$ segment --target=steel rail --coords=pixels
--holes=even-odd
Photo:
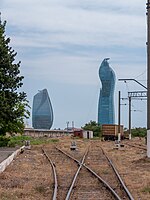
[[[50,163],[52,167],[53,171],[52,169],[53,173],[54,179],[55,188],[54,186],[53,199],[54,200],[58,199],[57,198],[57,195],[58,183],[57,179],[56,170],[54,165],[52,161],[47,154],[43,148],[42,149],[42,150],[44,154]]]
[[[70,155],[65,152],[61,149],[57,147],[55,147],[55,148],[64,154],[68,157],[72,159],[80,165],[82,163]]]
[[[67,156],[68,156],[76,162],[82,167],[83,166],[89,171],[96,177],[97,177],[100,182],[108,189],[109,189],[109,190],[116,199],[117,200],[122,200],[119,196],[108,183],[97,174],[95,173],[97,172],[95,172],[90,168],[83,163],[82,165],[81,162],[71,156],[62,150],[57,147],[55,148],[57,149],[63,153]],[[70,198],[66,199],[69,200],[69,199]]]
[[[84,167],[94,175],[98,178],[99,181],[103,183],[106,188],[108,188],[113,195],[117,200],[122,200],[119,196],[107,182],[103,179],[95,172],[90,168],[84,164],[83,165]]]
[[[123,187],[123,188],[127,195],[130,200],[134,200],[134,199],[126,186],[120,175],[114,165],[110,159],[106,154],[102,148],[101,148],[103,153],[106,157],[111,166],[115,173],[118,178],[118,179]]]
[[[71,196],[72,191],[76,181],[77,177],[78,176],[84,162],[86,156],[88,152],[88,149],[87,149],[83,157],[79,167],[74,177],[71,185],[69,189],[66,197],[65,200],[69,200]]]
[[[137,144],[134,145],[130,144],[126,144],[126,145],[140,149],[145,150],[147,150],[147,148],[143,146],[143,147]]]

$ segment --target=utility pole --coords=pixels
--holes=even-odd
[[[120,118],[121,114],[120,116],[121,107],[120,109],[121,105],[120,101],[121,97],[121,93],[119,90],[118,97],[118,141],[120,141],[120,120],[121,122]]]
[[[72,130],[74,130],[74,121],[72,121]]]
[[[129,140],[131,140],[131,97],[129,95]]]
[[[147,4],[146,10],[147,8],[147,14],[146,12],[147,16],[147,157],[149,157],[150,159],[150,0],[147,0],[146,6]]]
[[[67,134],[69,134],[69,121],[66,122],[67,126]]]

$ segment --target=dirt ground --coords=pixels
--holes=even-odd
[[[30,150],[25,150],[24,153],[18,155],[10,165],[6,169],[3,173],[0,174],[0,200],[16,200],[20,199],[27,200],[45,200],[52,199],[53,181],[52,172],[48,162],[43,155],[41,148],[41,144],[37,146],[32,146]],[[105,151],[115,165],[129,190],[133,196],[135,200],[150,200],[150,159],[146,158],[146,150],[133,147],[127,144],[139,144],[145,147],[145,143],[144,139],[135,138],[130,141],[128,140],[120,142],[124,146],[117,149],[115,143],[112,141],[105,141],[95,140],[94,142],[102,146]],[[66,143],[71,143],[71,139],[65,138],[67,139],[59,139],[58,146],[60,142],[62,145]],[[51,148],[53,144],[51,143],[46,147]],[[77,146],[80,140],[76,140]]]
[[[135,138],[130,141],[129,140],[125,140],[121,143],[125,145],[119,149],[118,150],[113,147],[114,146],[113,142],[103,142],[102,147],[103,145],[103,147],[107,153],[107,154],[111,159],[118,170],[123,180],[125,181],[126,185],[133,196],[135,200],[150,200],[150,160],[146,156],[146,150],[137,148],[130,146],[126,145],[129,144],[139,144],[146,147],[144,139],[136,138]]]

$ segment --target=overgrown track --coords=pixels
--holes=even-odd
[[[127,198],[127,199],[132,200],[134,200],[131,194],[125,184],[117,170],[114,165],[110,159],[106,154],[102,148],[101,148],[103,153],[107,159],[112,168],[118,179],[121,185],[120,189],[122,190],[122,191],[123,196],[125,191]],[[124,198],[125,199],[126,199],[125,195]]]
[[[57,199],[57,192],[58,184],[56,171],[54,163],[52,161],[48,155],[42,147],[42,149],[43,153],[46,157],[50,163],[52,168],[53,173],[54,185],[54,189],[52,199],[55,200]]]
[[[103,149],[97,144],[96,146],[95,143],[91,143],[91,149],[89,152],[88,157],[86,161],[87,165],[92,169],[106,181],[116,192],[121,198],[121,199],[132,200],[133,200],[133,198],[123,182],[123,181],[120,176],[112,162],[109,158],[105,153]]]
[[[108,179],[106,183],[102,178],[98,176],[99,172],[99,169],[104,170],[113,171],[108,164],[107,159],[109,158],[104,157],[104,153],[99,146],[94,146],[94,149],[92,146],[89,151],[86,150],[85,156],[82,156],[82,161],[80,161],[81,155],[79,156],[77,152],[68,152],[74,156],[69,156],[67,151],[65,152],[58,148],[54,148],[49,153],[48,148],[44,153],[50,161],[49,155],[55,163],[54,165],[51,161],[52,168],[56,168],[58,180],[58,190],[57,199],[67,199],[65,200],[74,199],[86,199],[86,200],[90,199],[94,200],[95,199],[117,199],[121,200],[122,199],[133,200],[132,195],[131,198],[126,196],[126,192],[122,191],[119,181],[115,182],[116,176],[109,173],[104,173],[101,172],[106,181]],[[110,182],[113,188],[110,187],[107,182]],[[57,194],[53,195],[53,200],[56,199],[56,195]],[[87,165],[83,164],[86,159]],[[77,156],[79,160],[73,158]],[[57,191],[57,186],[55,186],[55,191]],[[106,179],[106,174],[108,175]],[[62,164],[62,160],[64,161]],[[120,199],[119,194],[121,197]]]
[[[137,144],[136,143],[132,144],[126,143],[126,145],[136,148],[143,150],[147,151],[145,150],[147,150],[146,146]]]
[[[125,184],[121,178],[115,167],[112,162],[109,158],[104,152],[103,149],[98,145],[100,144],[94,145],[97,143],[93,142],[95,143],[91,143],[91,146],[86,159],[85,161],[86,165],[83,166],[90,168],[89,169],[89,170],[93,169],[92,170],[110,185],[113,187],[116,192],[121,198],[121,199],[132,200],[133,200],[133,198],[131,194],[127,188]]]
[[[76,159],[69,155],[65,152],[60,149],[57,149],[66,155],[67,156],[68,156],[80,165],[74,177],[71,185],[66,198],[65,200],[74,199],[88,199],[92,200],[97,199],[104,199],[102,200],[108,199],[112,199],[121,200],[121,199],[113,189],[99,176],[91,169],[84,164],[84,162],[88,152],[88,148],[86,151],[83,157],[82,162],[80,162]],[[80,171],[82,167],[82,171],[80,173]],[[77,183],[76,181],[77,179]]]
[[[61,200],[65,199],[68,191],[70,187],[72,180],[72,178],[76,172],[78,168],[78,164],[76,164],[74,160],[70,158],[58,150],[58,149],[54,147],[50,149],[46,148],[43,149],[46,156],[46,157],[50,159],[53,164],[54,168],[55,168],[56,174],[57,184],[59,185],[55,185],[55,180],[54,183],[54,188],[57,188],[57,192],[53,196],[53,200],[58,199],[56,200]]]

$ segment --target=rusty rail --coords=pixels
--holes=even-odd
[[[103,153],[107,159],[110,164],[110,165],[118,178],[118,179],[122,186],[127,195],[130,200],[134,200],[134,199],[126,186],[120,175],[114,165],[110,159],[106,154],[102,148],[101,148]]]
[[[147,148],[146,147],[138,145],[139,144],[132,145],[134,144],[129,144],[127,143],[126,145],[140,149],[145,150],[146,152]]]
[[[115,198],[117,200],[122,200],[119,196],[110,185],[97,174],[90,168],[84,164],[84,161],[86,156],[88,152],[87,150],[86,153],[85,153],[83,158],[81,162],[74,158],[70,155],[65,152],[57,147],[56,148],[64,154],[72,159],[76,162],[78,163],[79,167],[74,177],[73,181],[69,190],[67,196],[65,200],[69,200],[71,195],[71,193],[73,189],[73,187],[75,183],[75,181],[78,175],[80,170],[82,167],[82,166],[84,167],[96,177],[112,194]]]
[[[57,179],[56,170],[54,165],[52,161],[47,154],[43,148],[42,149],[43,153],[46,157],[50,163],[52,167],[53,174],[54,178],[54,183],[55,185],[53,195],[53,200],[56,200],[57,199],[57,195],[58,183]]]
[[[75,183],[78,175],[81,169],[84,162],[86,156],[88,152],[88,149],[87,149],[83,157],[78,169],[74,177],[71,185],[68,192],[66,197],[65,200],[69,200],[73,189]]]
[[[117,200],[122,200],[110,185],[103,179],[98,175],[90,168],[84,164],[83,165],[84,167],[94,175],[97,177],[100,182],[102,182],[105,187],[110,190],[110,191],[116,199]]]

